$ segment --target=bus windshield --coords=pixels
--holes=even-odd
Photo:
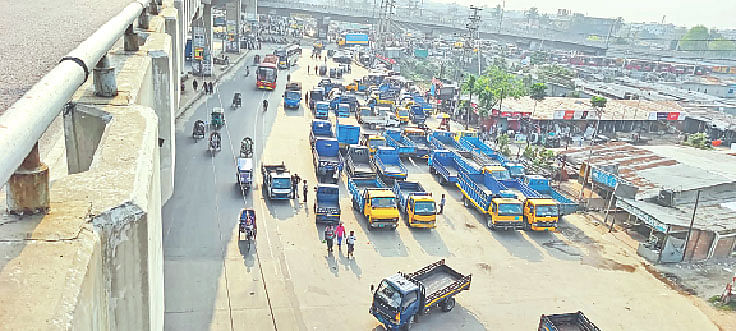
[[[276,72],[275,68],[262,66],[258,68],[257,75],[257,79],[260,81],[267,81],[271,82],[276,80]]]

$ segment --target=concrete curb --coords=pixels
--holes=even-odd
[[[247,58],[252,50],[246,50],[245,53],[241,54],[234,62],[219,74],[216,77],[214,81],[215,83],[219,83],[221,79],[231,72],[234,68],[239,67],[243,59]],[[175,117],[177,120],[197,103],[205,94],[198,91],[198,94],[188,102],[184,105],[180,105]]]

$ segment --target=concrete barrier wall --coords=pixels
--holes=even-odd
[[[161,213],[162,197],[167,194],[162,188],[162,159],[168,159],[163,177],[171,179],[168,196],[173,189],[173,147],[173,133],[174,89],[171,37],[163,31],[165,19],[151,21],[145,44],[136,52],[110,51],[107,55],[115,69],[119,95],[112,98],[95,97],[92,78],[79,88],[72,101],[76,104],[65,117],[65,140],[71,148],[66,157],[76,160],[75,173],[56,180],[51,186],[51,209],[48,215],[19,219],[0,214],[0,329],[79,330],[162,330],[164,313],[162,231]]]

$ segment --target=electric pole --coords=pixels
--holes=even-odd
[[[480,18],[479,12],[481,8],[471,5],[470,8],[472,12],[469,17],[469,22],[465,24],[468,31],[468,37],[466,41],[465,50],[463,58],[463,62],[465,62],[465,55],[468,51],[472,51],[477,48],[477,51],[480,52],[480,49],[477,44],[478,42],[478,33]],[[469,77],[470,81],[469,99],[467,103],[465,125],[465,129],[467,130],[469,126],[471,107],[473,90],[474,88],[475,79],[471,76]],[[479,71],[478,75],[480,75],[480,53],[478,57],[479,65]]]

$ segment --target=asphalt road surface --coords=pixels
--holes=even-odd
[[[312,213],[313,191],[307,203],[264,201],[260,189],[260,162],[282,162],[313,185],[316,181],[308,139],[309,110],[283,110],[281,98],[286,76],[281,70],[277,92],[255,91],[254,71],[245,79],[241,67],[238,73],[220,83],[215,94],[181,122],[177,132],[176,192],[163,209],[164,227],[166,330],[382,330],[368,311],[371,301],[370,286],[398,271],[413,272],[444,257],[453,269],[473,275],[470,290],[457,295],[457,307],[447,314],[436,310],[411,327],[416,330],[535,330],[541,314],[582,311],[603,330],[645,330],[653,328],[673,330],[715,330],[715,326],[689,299],[659,281],[642,266],[642,260],[631,248],[578,215],[564,218],[559,232],[489,231],[483,216],[463,206],[458,188],[440,185],[423,160],[405,160],[410,180],[419,182],[438,199],[442,193],[447,194],[447,204],[436,229],[410,229],[402,221],[396,230],[368,230],[365,220],[352,209],[344,174],[340,181],[342,220],[356,235],[355,259],[348,259],[342,250],[328,255],[322,241],[324,226],[316,225]],[[227,109],[222,152],[211,158],[206,151],[206,141],[193,142],[191,136],[193,121],[208,118],[211,107],[221,105]],[[235,185],[235,155],[244,136],[256,137],[256,187],[245,200]],[[249,250],[237,235],[237,214],[242,207],[254,207],[258,218],[258,236],[255,247]],[[309,49],[290,74],[309,91],[321,78],[306,72],[305,65],[312,67],[319,62],[309,58]],[[243,92],[243,108],[231,112],[229,108],[234,91]],[[264,114],[259,107],[264,97],[269,97],[271,109]],[[368,72],[354,64],[351,77],[360,77]]]

